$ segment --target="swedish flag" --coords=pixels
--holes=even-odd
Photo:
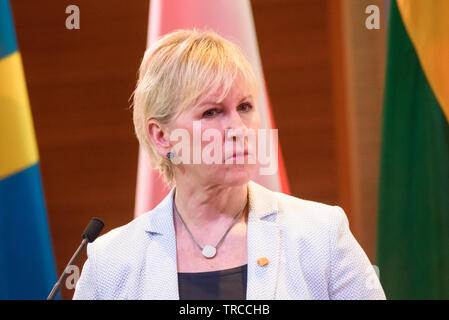
[[[12,17],[8,0],[0,0],[0,299],[45,299],[56,280],[56,273],[41,183],[39,164],[39,158],[20,53],[17,47]]]

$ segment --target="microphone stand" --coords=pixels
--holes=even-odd
[[[52,290],[47,298],[47,300],[53,300],[61,286],[68,274],[67,272],[68,267],[72,265],[89,241],[88,240],[87,238],[84,238],[81,243],[77,250],[72,257],[65,268],[63,272],[58,280],[55,284]]]

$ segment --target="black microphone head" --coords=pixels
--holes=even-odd
[[[92,218],[92,219],[87,226],[82,235],[83,239],[87,238],[89,243],[93,242],[98,236],[101,232],[104,226],[104,225],[103,221],[97,218]]]

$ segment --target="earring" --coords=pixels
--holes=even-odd
[[[174,157],[174,153],[170,151],[171,152],[168,152],[166,156],[168,159],[172,159]]]

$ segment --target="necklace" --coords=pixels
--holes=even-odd
[[[247,201],[245,204],[242,210],[241,210],[235,215],[233,220],[231,224],[218,242],[215,246],[209,245],[202,247],[201,246],[196,240],[179,213],[176,206],[174,199],[173,200],[173,206],[175,213],[180,219],[184,227],[185,227],[189,234],[191,238],[197,246],[202,252],[202,253],[205,258],[209,259],[213,258],[216,254],[217,249],[221,244],[226,236],[232,228],[237,221],[241,219],[241,215],[244,211],[247,205]]]

